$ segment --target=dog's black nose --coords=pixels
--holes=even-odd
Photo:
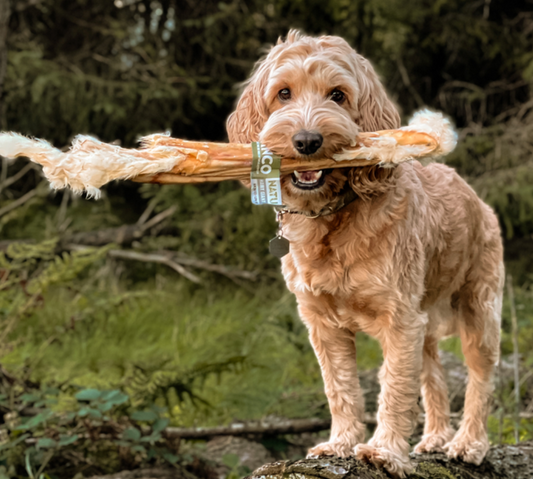
[[[323,142],[323,138],[321,134],[304,130],[302,130],[292,137],[293,145],[300,154],[309,155],[313,154],[320,148]]]

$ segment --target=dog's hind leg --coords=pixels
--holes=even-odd
[[[414,452],[419,453],[442,451],[444,445],[452,439],[455,431],[450,426],[450,410],[447,386],[445,379],[444,372],[438,353],[438,341],[435,337],[426,336],[423,349],[423,366],[421,378],[422,384],[422,395],[426,417],[425,418],[424,434],[421,440],[414,448]]]
[[[462,344],[462,349],[468,369],[468,381],[465,398],[464,416],[460,427],[452,441],[444,447],[448,456],[478,465],[482,462],[489,448],[487,429],[487,420],[493,388],[491,379],[494,367],[498,360],[499,354],[500,323],[503,283],[503,265],[501,267],[498,287],[490,288],[486,281],[475,284],[464,290],[462,296],[461,313],[463,317],[460,326],[460,336]]]

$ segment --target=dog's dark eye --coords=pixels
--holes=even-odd
[[[346,99],[345,94],[341,91],[337,89],[334,89],[330,94],[330,99],[339,104],[342,104],[345,100]]]
[[[291,97],[291,92],[288,88],[284,88],[278,92],[278,98],[283,101],[286,101],[290,99]]]

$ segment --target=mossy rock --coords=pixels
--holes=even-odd
[[[482,464],[478,466],[450,459],[443,453],[417,455],[411,453],[411,459],[415,468],[409,479],[533,479],[533,442],[525,442],[514,446],[506,445],[496,446],[491,449]],[[348,458],[323,457],[315,459],[307,459],[296,461],[281,461],[265,465],[257,469],[246,479],[383,479],[392,477],[385,471],[361,462],[352,457]]]

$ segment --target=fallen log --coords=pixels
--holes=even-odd
[[[492,447],[481,465],[477,466],[450,459],[443,453],[425,454],[410,454],[415,470],[407,479],[533,479],[533,442],[525,442],[515,445],[501,445]],[[265,465],[255,470],[247,479],[383,479],[392,477],[387,473],[372,466],[361,462],[352,457],[348,458],[325,457],[292,461],[280,461]]]
[[[331,419],[309,418],[311,419],[286,419],[243,422],[232,423],[227,426],[182,428],[180,427],[169,427],[164,430],[165,437],[170,438],[193,439],[207,439],[220,436],[269,436],[291,434],[311,433],[330,430],[331,425]],[[377,426],[376,416],[373,414],[365,414],[364,423],[368,426]],[[451,413],[450,418],[453,426],[457,427],[462,417],[462,413]],[[533,419],[533,413],[522,413],[518,416],[522,419]],[[416,421],[419,426],[423,426],[425,419],[423,414],[420,414]]]
[[[276,435],[287,434],[297,434],[305,432],[317,432],[330,429],[331,423],[331,419],[322,419],[312,418],[310,419],[290,419],[271,421],[264,421],[241,423],[234,423],[227,426],[223,426],[206,428],[203,427],[191,428],[167,427],[164,431],[165,437],[170,438],[195,439],[205,439],[220,436]]]
[[[481,466],[477,466],[449,459],[443,453],[417,455],[412,453],[411,458],[416,470],[406,479],[531,479],[533,475],[533,443],[525,442],[515,445],[502,445],[492,447]],[[353,458],[322,457],[317,459],[304,459],[293,461],[278,461],[260,467],[244,479],[389,479],[391,476],[383,471],[362,463]],[[90,479],[185,479],[204,478],[203,474],[195,476],[182,468],[152,468],[131,470],[108,475],[90,477]]]

